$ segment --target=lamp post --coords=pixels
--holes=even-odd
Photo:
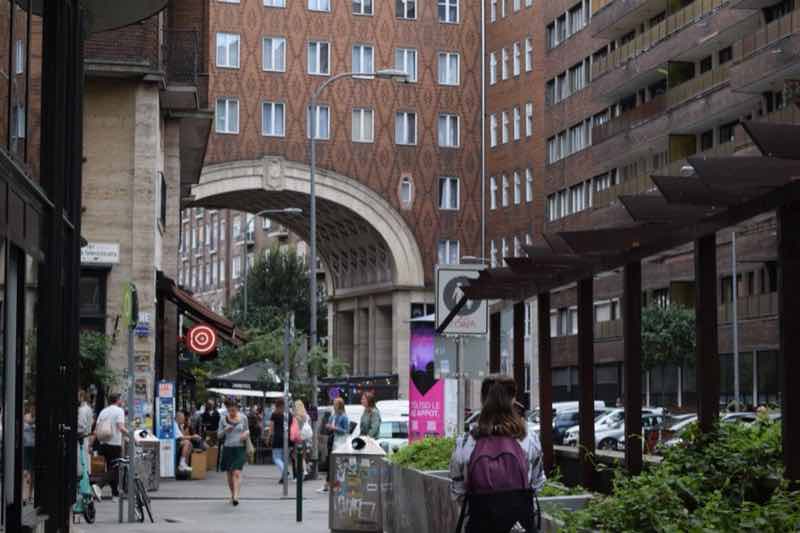
[[[247,319],[248,303],[248,295],[247,291],[248,277],[248,265],[247,236],[250,224],[255,222],[258,217],[271,214],[301,214],[303,209],[297,208],[286,208],[282,209],[268,209],[257,212],[250,221],[245,221],[244,236],[242,243],[243,273],[243,315],[245,323]]]
[[[408,82],[408,75],[405,71],[396,69],[381,69],[372,74],[367,74],[356,72],[346,72],[335,75],[322,82],[312,94],[308,114],[309,129],[310,175],[309,258],[309,285],[310,315],[309,330],[310,350],[315,350],[317,343],[317,322],[316,235],[316,194],[315,189],[316,167],[316,137],[317,101],[324,88],[336,81],[344,78],[389,79],[401,82]],[[317,384],[317,371],[312,367],[311,383],[312,393],[311,401],[312,411],[316,414],[318,405]],[[314,473],[316,474],[318,455],[317,439],[312,439],[312,458],[314,465]]]

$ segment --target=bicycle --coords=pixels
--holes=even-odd
[[[144,485],[138,474],[134,471],[134,494],[135,502],[134,513],[136,520],[142,524],[145,520],[145,510],[151,523],[155,522],[151,511],[150,498]],[[127,492],[130,461],[128,458],[120,458],[112,461],[112,467],[119,469],[119,477],[122,488],[120,493]],[[142,452],[137,450],[137,457],[142,457]]]

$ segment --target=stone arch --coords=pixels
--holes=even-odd
[[[421,252],[413,233],[398,211],[374,190],[352,178],[320,168],[316,176],[318,254],[324,262],[336,293],[359,289],[424,288],[424,270]],[[200,182],[192,187],[192,205],[209,208],[231,209],[255,213],[266,209],[303,208],[303,215],[275,215],[270,217],[307,240],[309,236],[308,203],[310,177],[309,166],[281,157],[267,156],[258,160],[228,162],[205,166]]]

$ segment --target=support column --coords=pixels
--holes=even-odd
[[[800,482],[800,408],[800,393],[795,382],[800,370],[800,314],[793,307],[791,299],[800,294],[800,241],[796,233],[800,223],[800,201],[781,206],[777,211],[778,257],[779,261],[778,276],[778,299],[780,342],[780,352],[783,356],[782,383],[782,438],[785,474],[786,478],[795,482]]]
[[[720,390],[719,381],[720,370],[719,365],[717,331],[717,295],[716,234],[711,234],[695,240],[695,291],[696,323],[696,377],[699,424],[701,431],[708,432],[718,423]]]
[[[641,398],[642,378],[641,351],[641,261],[625,264],[623,278],[623,310],[624,376],[625,389],[624,394],[625,416],[625,463],[629,473],[635,475],[640,473],[642,468],[642,448],[640,438],[642,434]]]
[[[517,390],[517,401],[528,407],[527,397],[525,392],[526,388],[525,371],[525,302],[514,303],[513,312],[513,372]]]
[[[552,472],[554,466],[552,425],[553,421],[552,402],[551,338],[550,323],[550,292],[537,294],[538,335],[539,394],[540,416],[540,438],[543,454],[543,464],[546,473]]]
[[[367,366],[369,375],[374,375],[376,372],[377,347],[376,340],[376,313],[377,313],[374,296],[370,296],[368,306],[368,362]]]
[[[489,367],[490,373],[497,373],[500,371],[501,351],[501,312],[490,314],[490,344],[489,348],[490,352],[489,357]]]
[[[593,316],[593,278],[589,277],[578,281],[577,297],[578,301],[578,376],[580,392],[579,401],[579,439],[583,486],[591,490],[593,486],[594,469],[591,456],[595,450],[594,415],[594,339]]]

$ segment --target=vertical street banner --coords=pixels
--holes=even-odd
[[[428,436],[444,436],[444,380],[434,378],[434,341],[435,335],[434,324],[433,320],[415,319],[410,322],[410,338],[409,423],[409,441],[413,442]]]
[[[175,477],[175,434],[174,430],[175,410],[175,382],[163,380],[158,382],[156,409],[154,424],[154,428],[155,436],[159,438],[160,442],[160,473],[161,477]]]

